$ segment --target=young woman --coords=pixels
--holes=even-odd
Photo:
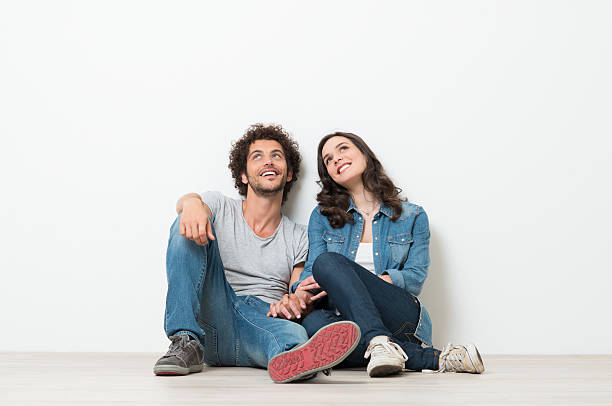
[[[419,371],[425,369],[441,371],[480,373],[485,369],[475,345],[458,346],[448,345],[442,351],[431,347],[431,321],[425,308],[417,299],[426,277],[429,264],[429,245],[430,235],[427,215],[421,207],[401,200],[398,196],[400,191],[385,173],[381,164],[367,144],[356,134],[337,132],[323,137],[318,146],[318,171],[322,190],[317,196],[319,206],[313,210],[309,223],[309,256],[300,279],[290,289],[307,301],[316,301],[318,307],[303,319],[302,324],[309,334],[313,334],[323,326],[341,320],[355,321],[361,329],[362,337],[360,344],[342,365],[353,367],[366,365],[369,376],[384,376],[399,372],[404,368]]]

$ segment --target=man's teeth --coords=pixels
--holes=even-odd
[[[342,173],[345,170],[350,166],[350,164],[346,164],[342,166],[341,166],[338,171],[338,173]]]
[[[261,175],[264,176],[271,175],[275,175],[275,172],[271,171],[266,171],[268,172],[265,172]]]

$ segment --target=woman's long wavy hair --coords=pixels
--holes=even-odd
[[[342,228],[346,222],[352,222],[354,217],[348,211],[350,195],[347,189],[333,181],[328,173],[322,157],[322,148],[331,137],[340,136],[349,139],[364,155],[366,159],[366,168],[362,175],[364,188],[387,206],[393,209],[392,221],[396,221],[402,215],[402,200],[399,196],[401,189],[395,186],[391,179],[387,176],[380,162],[366,143],[356,134],[342,132],[337,132],[327,135],[322,138],[318,146],[317,163],[320,180],[316,181],[322,189],[317,196],[317,201],[322,208],[320,213],[325,215],[333,228]]]

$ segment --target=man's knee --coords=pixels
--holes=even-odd
[[[170,233],[169,237],[170,241],[171,241],[178,238],[176,237],[180,237],[185,238],[181,235],[180,231],[180,227],[181,215],[178,215],[177,217],[172,224],[170,229]]]
[[[207,244],[203,246],[200,246],[192,240],[183,236],[181,233],[181,228],[180,224],[181,218],[180,214],[175,220],[170,228],[170,232],[168,250],[169,253],[178,251],[180,252],[185,251],[192,251],[197,252],[201,250],[201,247],[205,247],[207,248],[211,241]]]
[[[203,282],[204,270],[203,264],[209,263],[211,261],[206,259],[209,255],[211,247],[209,247],[210,243],[205,246],[200,246],[193,241],[181,235],[180,230],[180,215],[172,225],[166,253],[166,262],[168,275],[181,277],[191,273],[191,278],[199,284]]]

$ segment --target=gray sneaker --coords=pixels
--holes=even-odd
[[[203,367],[202,358],[202,351],[199,344],[196,340],[185,334],[175,336],[170,336],[171,343],[168,352],[157,361],[153,370],[156,375],[187,375],[187,374],[201,371]]]

